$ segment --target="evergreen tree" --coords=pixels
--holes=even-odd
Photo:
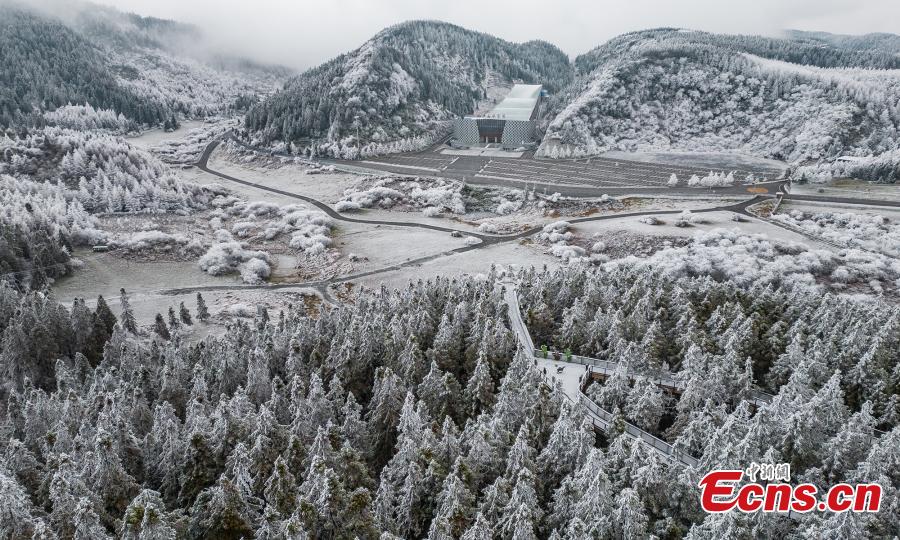
[[[210,315],[208,309],[204,300],[201,293],[197,292],[197,306],[196,311],[197,319],[203,322],[208,322]]]
[[[192,325],[193,323],[189,310],[185,306],[183,302],[181,302],[179,308],[179,314],[180,322],[186,325]]]
[[[131,501],[124,513],[124,518],[121,527],[123,540],[172,540],[176,539],[176,533],[159,493],[151,490],[145,489]]]
[[[171,339],[168,327],[165,322],[161,314],[157,313],[155,318],[154,331],[160,337],[165,340]]]
[[[173,307],[171,305],[168,309],[168,325],[170,329],[175,330],[179,328],[181,323],[175,312]]]
[[[122,326],[125,330],[133,334],[137,333],[137,326],[132,309],[131,308],[129,300],[124,288],[120,288],[120,295],[121,313],[120,318]]]
[[[255,523],[254,511],[240,492],[231,482],[221,477],[216,485],[203,491],[196,500],[191,510],[191,519],[189,527],[189,533],[192,537],[201,538],[216,538],[237,540],[241,538],[247,538],[252,537]]]

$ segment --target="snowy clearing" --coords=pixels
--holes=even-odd
[[[879,214],[870,215],[846,212],[840,213],[821,211],[805,211],[797,209],[791,209],[771,217],[773,219],[801,229],[812,234],[837,242],[843,245],[879,252],[890,257],[900,257],[900,222]]]

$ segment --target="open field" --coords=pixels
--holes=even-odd
[[[128,141],[134,145],[143,148],[150,148],[166,141],[178,139],[182,137],[192,130],[202,126],[206,123],[201,120],[186,120],[181,122],[179,128],[173,131],[168,132],[160,128],[148,130],[136,136],[128,137]]]
[[[245,286],[237,276],[212,277],[199,269],[196,260],[123,257],[115,253],[78,252],[85,265],[52,287],[59,300],[69,303],[75,296],[93,298],[100,294],[114,299],[122,286],[130,292],[139,319],[145,321],[181,302],[193,307],[197,290],[203,292],[214,315],[212,328],[234,317],[228,306],[265,306],[275,310],[299,301],[317,309],[330,283],[325,302],[340,301],[358,287],[403,286],[407,281],[444,275],[454,276],[486,274],[492,265],[551,267],[567,264],[532,232],[556,220],[572,220],[570,245],[580,247],[589,253],[598,240],[606,245],[595,253],[603,262],[631,255],[650,256],[658,250],[686,245],[695,234],[721,228],[752,234],[764,234],[776,240],[804,243],[817,248],[832,247],[777,224],[745,216],[740,222],[732,220],[736,210],[708,211],[747,199],[749,194],[729,193],[726,200],[709,190],[691,190],[689,197],[665,188],[639,197],[601,198],[602,188],[593,187],[594,198],[549,197],[539,192],[530,197],[522,191],[476,186],[475,196],[485,198],[464,214],[429,217],[420,212],[371,207],[340,215],[333,209],[348,193],[361,188],[369,177],[314,167],[279,158],[262,159],[231,154],[218,148],[208,153],[205,166],[176,171],[186,180],[223,186],[242,199],[288,205],[302,198],[330,211],[335,218],[331,232],[332,246],[323,254],[308,258],[280,249],[272,250],[273,270],[269,285]],[[188,234],[209,218],[185,217],[164,218],[140,215],[111,219],[122,228],[158,227],[174,233]],[[499,194],[520,200],[518,209],[501,216],[492,210]],[[555,169],[559,175],[578,181],[578,171],[591,170],[591,164],[570,162]],[[496,172],[513,166],[511,159],[498,163],[489,161],[484,169]],[[416,164],[439,158],[426,155],[393,156]],[[681,211],[694,211],[690,226],[676,226]],[[784,209],[811,206],[796,202],[784,204]],[[253,249],[274,249],[265,243]],[[648,214],[656,218],[656,224],[649,224]],[[197,328],[197,337],[209,331]],[[410,169],[398,173],[410,177]],[[427,175],[419,180],[427,187]],[[513,238],[502,234],[517,233]]]
[[[793,183],[790,188],[791,195],[826,197],[842,197],[858,199],[870,199],[874,201],[887,201],[900,202],[900,185],[892,184],[878,184],[861,180],[849,179],[837,179],[828,183],[802,184]]]

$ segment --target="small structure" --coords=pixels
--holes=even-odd
[[[863,160],[863,158],[854,156],[840,156],[835,159],[835,163],[852,163],[859,162]]]
[[[540,112],[541,99],[544,94],[542,85],[532,85],[516,84],[510,91],[505,98],[488,113],[481,116],[470,115],[456,120],[454,132],[454,142],[459,145],[472,146],[483,144],[499,144],[505,149],[513,149],[533,145],[536,121]]]

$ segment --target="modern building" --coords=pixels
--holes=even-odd
[[[466,146],[474,146],[495,143],[501,144],[502,148],[515,148],[534,144],[535,124],[540,112],[541,98],[543,94],[542,85],[530,85],[516,84],[510,91],[505,98],[488,113],[480,116],[468,116],[455,120],[454,139],[455,144]]]

